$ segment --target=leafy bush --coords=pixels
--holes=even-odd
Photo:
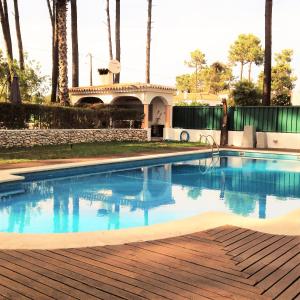
[[[176,106],[201,106],[206,107],[210,105],[207,103],[203,103],[195,101],[189,102],[185,102],[184,101],[176,103]]]
[[[260,90],[256,87],[254,83],[249,81],[243,80],[245,81],[240,81],[235,84],[234,89],[232,92],[232,98],[234,99],[235,105],[240,106],[255,106],[260,105],[262,97]]]
[[[271,103],[272,101],[272,105],[277,106],[291,106],[291,96],[289,94],[285,93],[281,94],[280,94],[273,97],[272,98]]]
[[[127,121],[131,120],[135,126],[139,126],[143,117],[143,114],[131,109],[121,109],[114,107],[104,107],[100,109],[90,109],[55,106],[51,106],[32,104],[25,104],[19,105],[8,103],[0,103],[0,128],[9,129],[26,129],[30,127],[41,129],[82,129],[107,128],[119,121]]]

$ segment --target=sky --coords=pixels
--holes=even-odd
[[[189,59],[190,52],[198,48],[205,53],[209,64],[215,61],[227,61],[229,47],[241,33],[252,33],[264,40],[264,18],[265,0],[153,0],[153,22],[151,60],[151,83],[174,85],[176,76],[193,71],[184,65],[184,61]],[[107,66],[109,59],[106,17],[105,10],[105,0],[78,0],[78,20],[80,63],[80,86],[89,85],[89,65],[88,52],[94,56],[94,85],[99,84],[98,68]],[[145,77],[146,36],[147,16],[147,0],[121,0],[121,82],[145,82]],[[28,54],[30,59],[38,61],[41,65],[42,74],[51,76],[51,24],[45,0],[19,0],[20,12],[24,49]],[[293,68],[296,74],[300,79],[300,36],[298,32],[300,27],[300,0],[273,0],[273,51],[277,52],[290,47],[294,50]],[[14,28],[13,0],[8,0],[10,13],[11,27],[13,34],[14,52],[16,58],[18,54]],[[111,0],[111,13],[113,37],[114,38],[114,1]],[[69,33],[69,58],[71,67],[71,44]],[[0,39],[0,48],[5,48],[1,32]],[[260,72],[262,68],[254,68],[254,76]],[[295,93],[300,95],[300,80]],[[70,30],[70,16],[68,16],[68,26]]]

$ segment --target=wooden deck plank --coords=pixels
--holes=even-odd
[[[230,291],[234,290],[236,293],[241,294],[240,298],[243,294],[247,294],[249,293],[239,289],[237,291],[237,288],[231,285],[228,285],[222,282],[221,283],[221,278],[219,282],[218,280],[218,285],[223,288],[224,291]],[[153,258],[153,254],[152,252],[154,249],[153,245],[150,245],[146,243],[145,248],[141,245],[138,243],[134,243],[136,244],[129,244],[131,245],[127,247],[132,247],[133,245],[132,255],[137,255],[136,253],[136,249],[134,249],[134,246],[139,247],[144,250],[146,250],[145,249],[149,251],[148,256],[152,256]],[[169,250],[168,252],[163,251],[165,250],[160,248],[155,250],[159,251],[157,253],[161,254],[165,254],[166,256],[170,256],[174,255],[174,257],[178,260],[182,259],[182,258],[178,252],[177,257],[172,251],[172,254]],[[197,264],[197,263],[196,259],[191,265],[188,271],[193,273],[197,272],[197,268],[202,265]],[[228,273],[231,274],[235,274],[236,272],[235,270],[231,270],[227,269]],[[215,286],[216,279],[213,280],[209,279],[210,284],[210,286],[213,282]],[[210,273],[214,273],[214,269],[211,265],[210,272]],[[179,262],[179,267],[182,267],[182,262]],[[184,257],[183,261],[185,261],[185,259],[189,259],[189,257]],[[202,276],[206,274],[200,273],[201,277]],[[218,267],[218,269],[222,269],[222,267]],[[205,280],[208,282],[208,279]],[[158,260],[162,260],[161,258]],[[129,252],[128,255],[130,255]],[[165,260],[165,258],[162,259]]]
[[[260,282],[257,285],[265,291],[266,291],[270,288],[280,280],[291,271],[299,264],[300,254],[296,255],[298,256],[295,256],[285,264],[271,273],[265,278]]]
[[[21,294],[22,295],[31,299],[51,300],[52,298],[31,288],[24,285],[20,283],[15,280],[10,279],[4,276],[1,270],[0,281],[0,285],[1,285],[5,286],[14,291]],[[17,273],[16,276],[17,278]]]
[[[64,285],[69,287],[68,291],[69,295],[70,295],[78,299],[82,299],[84,300],[88,298],[91,299],[119,299],[113,295],[101,291],[92,286],[87,285],[66,276],[57,268],[53,268],[50,264],[44,263],[41,264],[41,262],[28,256],[16,251],[9,251],[9,255],[11,255],[20,261],[25,261],[30,264],[28,268],[40,274],[50,278],[64,284]]]
[[[153,267],[153,265],[160,269],[174,273],[183,275],[181,276],[188,281],[186,282],[191,282],[192,276],[197,275],[205,277],[209,279],[216,280],[220,280],[220,278],[230,279],[233,282],[240,282],[249,285],[253,285],[255,282],[231,274],[220,272],[217,268],[214,270],[200,266],[195,267],[194,265],[187,262],[180,262],[173,258],[169,257],[162,256],[164,255],[152,253],[150,257],[147,252],[142,250],[141,255],[135,255],[136,249],[127,244],[127,251],[118,251],[115,246],[113,247],[100,247],[95,249],[103,252],[120,257],[132,260],[136,264],[142,261],[145,265]]]
[[[27,276],[33,280],[37,280],[37,281],[42,283],[48,285],[54,289],[58,290],[68,295],[73,295],[72,299],[73,298],[80,299],[80,294],[79,294],[69,286],[45,276],[42,272],[36,272],[35,268],[30,264],[24,261],[10,256],[0,251],[0,257],[13,264],[16,266],[16,270],[20,271],[19,267],[25,270],[25,272],[31,272],[30,276]],[[35,272],[32,271],[34,270]]]
[[[0,299],[57,299],[61,300],[78,299],[130,299],[135,300],[146,299],[199,299],[204,300],[241,299],[278,299],[285,300],[300,299],[300,238],[266,234],[242,228],[231,226],[223,226],[217,228],[182,236],[160,240],[113,246],[58,250],[33,250],[15,251],[7,250],[0,251]]]
[[[297,299],[297,296],[300,296],[300,278],[298,278],[295,282],[288,287],[284,292],[277,297],[278,300],[295,299],[293,298]]]
[[[269,289],[265,292],[266,295],[271,297],[273,299],[277,298],[277,297],[291,286],[296,280],[300,278],[300,265],[299,265],[296,267],[287,274],[276,283]],[[299,289],[298,292],[300,291]]]
[[[257,252],[253,255],[244,260],[237,264],[241,271],[244,271],[248,273],[249,268],[254,264],[264,259],[268,255],[274,258],[275,260],[275,251],[289,242],[293,240],[293,238],[291,237],[287,237],[287,236],[283,238],[278,240],[274,243],[264,248],[260,251]],[[240,261],[237,258],[236,261]],[[251,275],[254,272],[250,272]]]
[[[233,227],[220,228],[221,230],[215,233],[211,234],[210,235],[216,240],[217,240],[223,236],[226,236],[240,229],[240,228],[232,226]]]
[[[263,235],[259,235],[254,239],[246,243],[245,243],[237,248],[236,248],[233,250],[229,250],[228,254],[229,254],[236,257],[241,257],[242,254],[250,249],[250,250],[254,247],[256,247],[266,242],[267,244],[269,240],[273,238],[278,239],[278,236],[273,236],[265,234],[261,234]]]
[[[249,277],[252,278],[257,282],[260,282],[264,280],[270,274],[278,270],[283,266],[284,266],[294,257],[298,255],[299,255],[300,251],[299,251],[298,247],[293,247],[291,250],[286,252],[282,255],[270,263],[264,266],[261,270],[254,274]]]
[[[245,289],[254,292],[258,290],[253,289],[252,285],[247,285],[239,283],[241,282],[226,279],[222,279],[214,275],[214,279],[217,281],[221,280],[223,283],[227,283],[242,289]],[[174,279],[180,280],[184,280],[185,279],[188,284],[189,282],[189,278],[183,278],[181,277],[183,276],[178,276],[178,270],[173,268],[172,272],[165,272],[164,275],[165,275],[169,278],[171,276],[175,274]],[[77,251],[85,251],[85,252],[94,254],[98,256],[100,253],[101,261],[106,261],[107,257],[103,256],[100,251],[96,251],[93,249],[86,248],[88,249],[81,249]],[[158,264],[157,269],[152,263],[150,271],[151,270],[157,272],[153,275],[157,278],[157,274],[161,274],[162,265]],[[129,266],[133,268],[138,269],[140,265],[140,259],[139,257],[139,261],[133,261]],[[109,260],[113,259],[114,256],[111,253],[108,258]],[[171,284],[178,284],[178,281],[174,280]],[[159,277],[160,280],[165,281],[165,278]],[[128,267],[128,261],[125,261],[126,265],[124,266]],[[144,268],[148,269],[150,268],[146,266]],[[120,263],[120,259],[116,262]],[[121,261],[123,264],[124,260],[124,259]],[[182,288],[186,288],[186,285],[185,287]]]
[[[281,236],[273,236],[263,241],[258,241],[256,245],[251,245],[251,247],[241,253],[237,254],[239,255],[233,254],[237,252],[238,251],[231,252],[235,257],[234,256],[234,260],[240,263],[245,260],[250,258],[251,256],[256,255],[263,251],[268,247],[274,244],[279,241],[280,241],[285,237]]]
[[[84,248],[82,249],[72,249],[72,253],[78,254],[91,259],[96,260],[100,260],[106,264],[115,266],[117,265],[122,268],[133,272],[142,276],[144,281],[151,283],[163,289],[175,292],[178,294],[189,298],[197,296],[197,298],[201,298],[200,296],[206,299],[206,297],[211,297],[218,298],[218,294],[212,294],[201,290],[200,287],[199,292],[195,291],[195,286],[192,286],[187,283],[180,282],[181,278],[175,273],[164,273],[159,269],[155,269],[152,265],[150,269],[149,266],[142,268],[140,263],[132,262],[131,263],[122,258],[116,259],[112,255],[106,256],[101,253],[101,252],[91,248]],[[152,271],[156,271],[155,273]]]
[[[176,251],[180,251],[185,254],[197,257],[206,259],[208,263],[210,261],[214,264],[216,260],[217,261],[222,265],[227,266],[231,265],[233,268],[235,265],[233,262],[229,261],[227,257],[225,256],[226,252],[224,251],[221,252],[217,251],[212,247],[208,249],[201,244],[196,242],[190,243],[182,242],[180,239],[177,244],[176,241],[172,241],[165,240],[161,241],[152,241],[148,243],[168,248],[169,249]]]
[[[24,300],[29,300],[31,299],[27,297],[13,290],[12,290],[5,286],[0,284],[0,296],[3,296],[0,299],[7,299]]]
[[[155,296],[159,297],[160,293],[162,297],[169,296],[175,296],[171,294],[181,295],[181,291],[173,286],[173,290],[167,286],[162,285],[160,281],[142,276],[133,269],[133,272],[127,268],[123,268],[118,264],[105,264],[102,259],[98,259],[85,254],[85,252],[72,249],[68,251],[54,252],[50,251],[46,252],[47,257],[57,259],[59,263],[72,270],[81,272],[81,274],[100,281],[104,281],[113,285],[121,287],[124,289],[136,294],[137,296],[141,295],[145,296]],[[149,290],[148,294],[144,295],[144,289]],[[158,289],[162,289],[162,291],[157,294]],[[108,277],[103,277],[104,274]]]
[[[27,271],[25,272],[19,267],[10,263],[4,261],[0,259],[0,274],[3,275],[9,279],[16,281],[23,285],[28,287],[29,288],[37,291],[41,291],[47,296],[54,298],[59,298],[63,300],[66,299],[72,299],[68,295],[64,294],[59,291],[39,282],[38,278],[37,277],[39,276],[30,276],[34,272]]]
[[[199,258],[192,255],[182,255],[182,251],[181,250],[177,250],[169,251],[169,249],[165,247],[146,242],[144,243],[135,243],[130,245],[134,247],[137,249],[142,249],[147,251],[151,253],[158,253],[168,257],[172,257],[178,260],[180,258],[181,261],[185,261],[193,264],[200,265],[207,268],[214,270],[216,265],[214,262],[204,259],[200,260]],[[221,272],[232,274],[238,276],[244,277],[246,276],[242,273],[236,270],[231,269],[231,265],[229,266],[220,266],[219,265],[218,270],[223,271]]]
[[[91,264],[89,266],[89,271],[83,267],[84,265],[77,260],[74,264],[69,263],[65,263],[60,259],[59,261],[56,254],[54,259],[52,254],[43,251],[44,255],[41,255],[39,251],[35,251],[30,253],[32,257],[39,260],[43,262],[47,262],[52,265],[56,268],[62,268],[61,273],[67,276],[90,286],[95,286],[102,291],[113,294],[117,297],[121,297],[125,299],[140,299],[143,298],[138,295],[144,292],[142,288],[138,286],[139,282],[135,282],[134,280],[130,280],[130,277],[122,276],[116,273],[111,272],[104,269],[100,269],[96,274],[97,268],[93,268]],[[136,283],[136,285],[132,285],[129,283]],[[159,294],[157,296],[159,299]]]
[[[216,241],[220,242],[224,245],[223,243],[231,239],[238,237],[244,233],[249,231],[249,230],[242,228],[237,228],[237,229],[225,235],[223,235],[220,237],[216,237]]]
[[[233,250],[233,248],[230,248],[230,245],[234,245],[234,246],[238,247],[237,243],[241,241],[245,241],[245,238],[247,238],[251,240],[251,235],[255,234],[256,233],[250,230],[245,230],[245,231],[238,235],[230,238],[223,242],[222,241],[222,245],[226,247],[227,250]]]

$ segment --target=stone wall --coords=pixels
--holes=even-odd
[[[86,143],[116,141],[147,141],[147,131],[140,129],[69,129],[57,130],[51,129],[53,130],[0,130],[0,148],[21,147],[30,147],[38,145],[47,145],[70,144]]]

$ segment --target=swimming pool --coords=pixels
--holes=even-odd
[[[224,212],[247,217],[265,219],[280,216],[300,207],[300,158],[293,155],[277,155],[254,152],[220,151],[220,157],[211,158],[211,153],[205,153],[147,160],[141,160],[45,172],[25,174],[25,181],[0,185],[0,232],[33,233],[52,233],[89,232],[146,226],[187,218],[206,212]]]

